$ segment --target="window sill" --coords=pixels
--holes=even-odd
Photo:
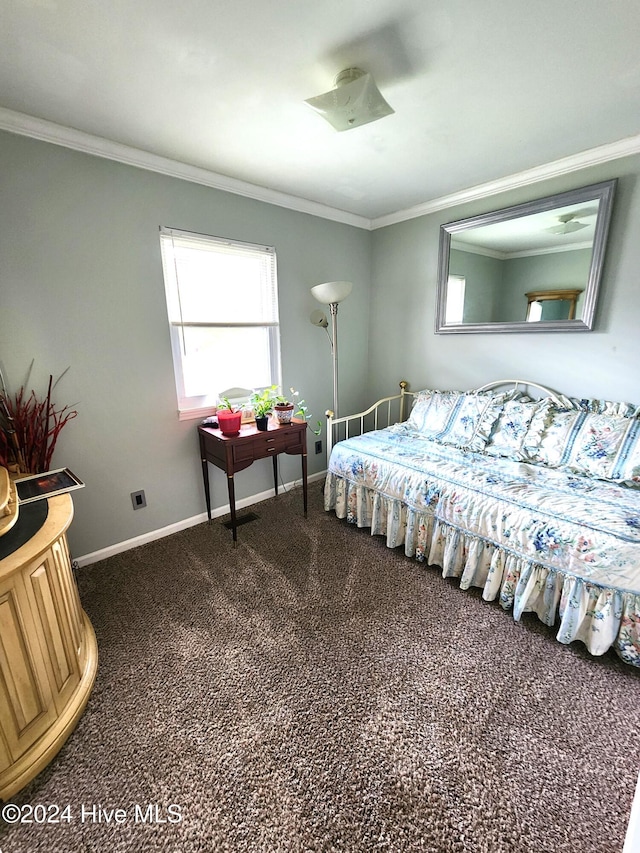
[[[179,421],[193,420],[198,419],[203,419],[215,414],[217,410],[217,406],[207,406],[209,407],[204,407],[189,409],[179,409],[178,412]]]

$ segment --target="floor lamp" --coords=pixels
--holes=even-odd
[[[315,299],[322,304],[329,305],[332,325],[332,336],[330,336],[333,372],[333,407],[334,417],[338,417],[338,346],[337,323],[338,304],[348,296],[352,288],[352,283],[347,281],[335,281],[319,284],[311,288],[311,292]],[[311,322],[320,327],[327,328],[328,322],[324,312],[316,311],[311,314]]]

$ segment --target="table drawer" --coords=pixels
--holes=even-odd
[[[233,446],[233,458],[235,463],[241,463],[270,456],[287,450],[291,451],[302,446],[304,434],[301,430],[282,428],[278,430],[271,430],[249,441],[238,443]]]

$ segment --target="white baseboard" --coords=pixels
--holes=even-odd
[[[74,566],[83,567],[172,534],[207,521],[207,514],[205,512],[197,515],[118,543],[90,553],[78,558],[73,558]],[[275,493],[273,489],[265,491],[240,500],[236,504],[236,508],[240,509],[258,503],[274,496]],[[212,518],[217,518],[230,512],[230,506],[228,504],[212,509]],[[325,471],[308,476],[308,483],[312,483],[323,479],[327,476]],[[301,480],[296,480],[279,487],[283,492],[301,485]]]
[[[640,848],[640,774],[639,774],[634,797],[632,804],[630,818],[625,839],[625,842],[622,853],[636,853]]]

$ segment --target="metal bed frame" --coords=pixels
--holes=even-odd
[[[327,424],[327,467],[333,445],[352,436],[379,429],[405,420],[407,400],[416,396],[418,392],[408,391],[408,381],[402,380],[399,384],[401,393],[380,399],[367,409],[351,415],[335,418],[332,410],[326,410]],[[554,402],[561,404],[562,402],[557,392],[541,384],[526,379],[501,379],[486,384],[476,389],[472,393],[479,393],[503,386],[510,386],[515,390],[520,388],[524,389],[534,388],[551,398]],[[397,417],[392,414],[397,410]]]

